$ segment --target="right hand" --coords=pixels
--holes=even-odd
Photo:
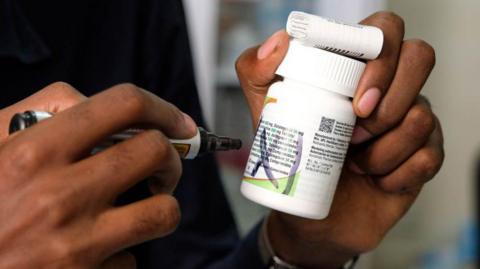
[[[180,218],[179,206],[171,194],[175,187],[181,174],[181,163],[177,153],[167,138],[189,138],[196,134],[196,126],[193,120],[171,104],[130,84],[119,85],[87,99],[65,83],[55,83],[30,98],[0,111],[0,214],[0,268],[135,268],[135,260],[123,251],[127,247],[168,234],[176,228]],[[8,121],[14,113],[22,112],[29,109],[41,109],[59,113],[52,118],[44,121],[28,129],[7,137],[4,131],[8,129]],[[157,194],[144,200],[120,207],[113,206],[116,197],[138,182],[152,174],[156,175],[160,183],[155,185]],[[88,153],[98,143],[112,134],[133,126],[153,128],[92,156]]]

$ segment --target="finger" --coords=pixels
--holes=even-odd
[[[180,158],[171,144],[168,140],[161,132],[154,130],[150,130],[141,133],[127,140],[113,146],[87,159],[85,159],[76,164],[74,169],[80,173],[89,172],[89,178],[83,182],[89,191],[98,193],[97,197],[101,197],[108,202],[112,201],[119,195],[140,181],[155,173],[158,176],[162,183],[164,191],[173,192],[181,175],[181,165]]]
[[[125,206],[107,211],[100,217],[99,222],[96,226],[94,238],[97,245],[114,253],[122,249],[150,240],[164,236],[172,232],[178,225],[180,218],[180,211],[177,201],[172,196],[165,194],[158,194],[144,200]]]
[[[236,63],[236,70],[241,83],[247,87],[244,88],[258,92],[265,93],[267,86],[275,77],[275,72],[283,59],[288,49],[289,41],[289,37],[285,30],[280,30],[271,36],[265,43],[258,47],[251,48],[242,53],[242,54],[238,59]]]
[[[366,173],[372,175],[384,175],[391,172],[406,160],[419,149],[423,147],[436,127],[435,118],[427,102],[423,99],[419,98],[416,105],[413,106],[403,120],[401,124],[377,139],[369,145],[363,150],[359,150],[355,153],[353,158],[360,169]]]
[[[175,189],[176,185],[171,183],[171,180],[165,180],[165,178],[172,178],[167,176],[166,176],[164,172],[160,171],[158,171],[146,179],[148,186],[149,189],[152,194],[167,193],[168,193],[172,194]]]
[[[363,136],[356,136],[351,140],[355,143],[359,143],[371,137],[379,134],[389,129],[398,123],[404,117],[408,110],[414,102],[429,76],[435,64],[435,53],[433,48],[426,42],[419,40],[408,40],[403,43],[397,71],[388,91],[382,99],[377,108],[369,118],[358,121],[362,129],[360,132],[364,134]]]
[[[135,257],[131,254],[127,252],[121,251],[123,252],[118,253],[104,261],[100,267],[100,269],[137,269]]]
[[[248,49],[239,57],[236,63],[236,70],[243,90],[251,110],[254,121],[256,121],[262,110],[264,98],[270,85],[275,81],[276,77],[275,72],[278,67],[285,56],[287,52],[289,44],[289,37],[285,30],[280,30],[273,35],[261,46]]]
[[[358,116],[363,118],[369,116],[375,108],[381,98],[387,91],[394,76],[396,69],[401,46],[404,36],[404,23],[402,18],[395,14],[390,12],[378,12],[362,21],[361,24],[375,26],[381,29],[384,34],[384,42],[382,51],[377,59],[368,62],[365,70],[360,82],[353,102],[355,111]]]
[[[391,173],[377,179],[377,183],[383,190],[391,192],[402,192],[410,190],[415,190],[434,177],[439,170],[444,160],[443,141],[443,137],[440,125],[437,119],[437,127],[424,147],[419,150],[397,169]]]
[[[56,115],[52,119],[33,126],[29,131],[25,132],[23,140],[28,140],[42,138],[44,152],[55,151],[50,157],[51,162],[56,160],[65,161],[73,161],[82,156],[102,140],[111,135],[134,125],[143,125],[158,129],[171,138],[186,138],[193,137],[197,131],[196,126],[192,119],[173,105],[131,84],[122,84],[98,94],[74,107]],[[61,151],[56,151],[59,141],[63,142]]]
[[[71,107],[85,100],[86,98],[69,84],[62,82],[57,82],[48,86],[25,99],[15,104],[1,110],[0,117],[0,126],[7,126],[15,113],[22,113],[29,110],[48,111],[46,112],[56,113]],[[6,128],[0,131],[0,138],[8,137],[8,129]]]

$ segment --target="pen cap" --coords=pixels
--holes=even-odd
[[[286,27],[289,35],[297,39],[306,45],[330,51],[336,53],[352,57],[364,59],[373,59],[377,58],[381,51],[383,46],[384,38],[382,30],[376,27],[356,24],[349,24],[297,11],[292,11],[289,16]]]
[[[291,39],[288,51],[283,61],[275,73],[281,76],[319,88],[350,97],[354,96],[360,79],[365,68],[366,64],[360,61],[330,52],[302,45],[298,40]]]

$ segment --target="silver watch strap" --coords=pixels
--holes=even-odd
[[[268,236],[268,216],[264,218],[260,232],[259,237],[259,243],[258,241],[260,253],[262,260],[268,267],[268,269],[302,269],[290,264],[284,261],[277,256],[275,254],[272,247],[271,248],[270,240]]]
[[[270,260],[269,268],[267,269],[301,269],[299,268],[291,265],[283,261],[279,258],[277,256],[273,256],[271,262]]]

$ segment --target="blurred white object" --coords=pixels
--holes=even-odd
[[[215,82],[217,41],[217,37],[219,4],[218,0],[184,0],[184,4],[189,32],[190,42],[192,50],[198,91],[203,112],[209,128],[214,128],[215,96]]]
[[[256,34],[250,26],[244,23],[235,25],[232,29],[227,32],[223,38],[224,46],[226,51],[225,52],[220,60],[220,63],[218,67],[217,76],[218,76],[217,81],[219,86],[225,86],[238,85],[238,79],[234,67],[236,59],[238,58],[245,49],[258,43],[256,38]]]
[[[387,4],[386,0],[317,0],[317,8],[316,10],[319,15],[337,19],[338,20],[354,22],[358,22],[368,16],[375,12],[387,9]]]

